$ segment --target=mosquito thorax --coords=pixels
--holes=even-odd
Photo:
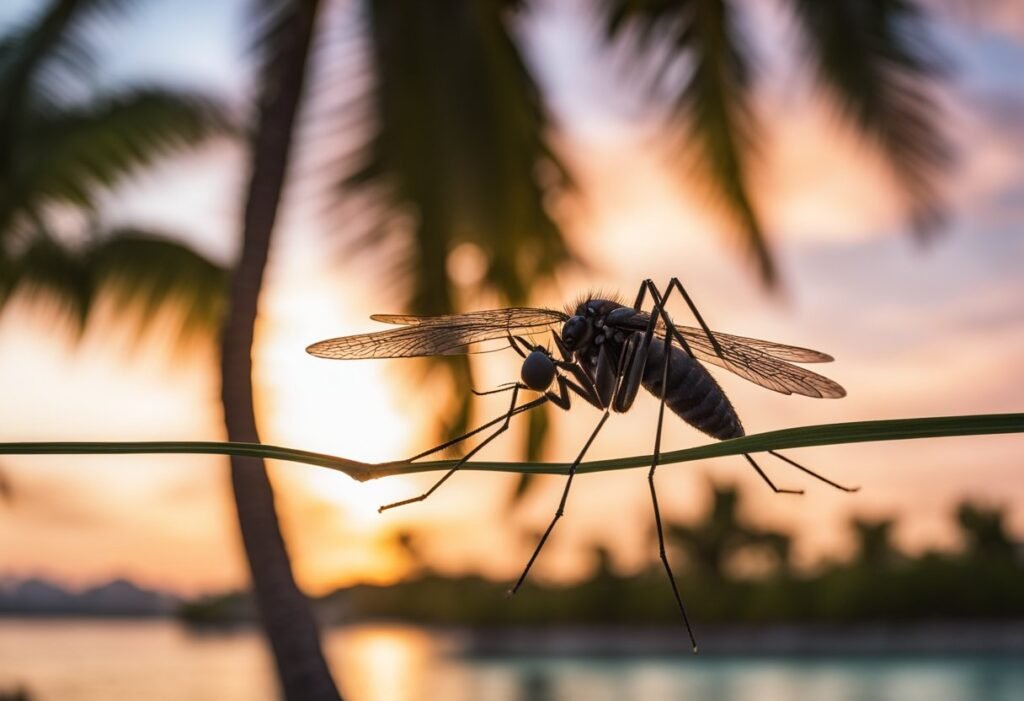
[[[524,360],[521,372],[521,378],[524,384],[532,390],[541,392],[547,390],[553,381],[556,373],[555,364],[548,351],[541,347],[536,347]]]

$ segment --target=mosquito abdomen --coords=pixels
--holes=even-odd
[[[699,430],[719,440],[744,436],[744,429],[731,403],[723,390],[705,367],[678,347],[673,346],[665,395],[665,403],[675,414]],[[660,399],[663,394],[662,383],[665,343],[659,339],[652,339],[642,382],[644,388]]]

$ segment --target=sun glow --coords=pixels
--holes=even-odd
[[[266,442],[323,452],[367,462],[394,460],[409,454],[415,419],[400,400],[386,361],[331,361],[312,357],[303,351],[310,342],[366,329],[368,325],[340,303],[354,297],[340,294],[333,276],[311,275],[305,268],[300,275],[284,274],[285,280],[272,288],[257,333],[255,372],[257,388],[257,415],[263,419],[261,432]],[[391,545],[397,519],[381,517],[377,507],[407,497],[416,487],[401,476],[361,483],[343,474],[324,469],[278,464],[274,471],[275,482],[281,486],[284,527],[304,543],[296,549],[296,570],[311,590],[358,581],[388,581],[399,577],[404,563]]]

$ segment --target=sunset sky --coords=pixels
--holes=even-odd
[[[720,218],[703,208],[700,191],[673,171],[657,127],[660,115],[641,108],[617,57],[598,51],[592,22],[579,19],[584,2],[540,2],[520,30],[529,60],[539,71],[560,131],[558,146],[585,194],[559,205],[559,216],[590,269],[567,271],[532,301],[556,308],[588,288],[617,289],[630,298],[642,279],[680,277],[714,329],[821,349],[838,360],[820,369],[846,387],[850,396],[839,401],[784,397],[715,371],[751,432],[825,422],[1024,410],[1024,6],[1011,0],[976,4],[936,1],[935,36],[953,60],[942,102],[958,159],[943,182],[952,213],[943,235],[926,247],[911,240],[884,164],[810,87],[790,52],[791,30],[773,3],[758,4],[756,44],[774,77],[757,97],[766,135],[752,185],[783,271],[783,289],[766,294]],[[317,186],[308,178],[290,190],[262,302],[255,355],[261,431],[264,441],[366,460],[398,459],[429,447],[436,393],[401,361],[332,362],[308,357],[302,349],[320,338],[377,329],[369,314],[402,311],[374,268],[342,258],[340,224],[321,216]],[[145,583],[193,593],[245,583],[224,459],[192,456],[4,458],[0,463],[17,490],[14,502],[0,506],[0,577],[43,575],[82,585],[125,574]],[[897,540],[910,549],[956,546],[950,511],[965,496],[1008,507],[1012,532],[1024,539],[1024,436],[997,436],[794,450],[791,455],[835,479],[864,487],[856,495],[838,493],[767,458],[763,464],[780,486],[808,488],[805,496],[773,495],[740,458],[664,467],[658,475],[663,511],[678,518],[694,517],[705,507],[707,479],[741,484],[750,517],[797,532],[797,556],[804,564],[846,553],[850,515],[898,516]],[[0,318],[0,441],[222,439],[214,349],[208,342],[174,349],[159,328],[137,344],[129,330],[99,319],[78,347],[52,308],[15,302]],[[402,575],[404,562],[392,539],[398,528],[422,528],[431,560],[447,572],[477,571],[508,579],[517,573],[557,503],[562,478],[545,477],[516,510],[506,508],[515,477],[488,473],[459,474],[427,502],[378,515],[376,506],[421,492],[437,475],[391,478],[363,484],[311,466],[275,465],[272,474],[299,580],[311,593],[359,580],[388,581]],[[210,89],[242,106],[247,91],[243,2],[151,2],[109,31],[106,78],[164,80]],[[172,231],[223,263],[237,247],[245,156],[237,146],[221,144],[162,166],[109,198],[108,218]],[[657,556],[647,539],[652,517],[644,472],[586,475],[575,483],[566,514],[534,571],[540,578],[567,579],[586,573],[588,544],[609,543],[623,570],[635,569]],[[613,417],[590,451],[593,459],[651,452],[657,403],[645,395],[628,415]],[[556,418],[547,459],[571,460],[599,415],[583,406]],[[476,360],[481,388],[515,378],[518,356],[506,351]],[[705,442],[706,438],[670,417],[663,444],[669,450]],[[515,429],[483,454],[488,458],[514,458],[521,442]],[[316,165],[315,134],[306,134],[297,172]],[[4,27],[37,3],[18,0],[0,10]],[[474,281],[471,253],[451,261],[461,279]],[[506,398],[482,403],[479,419],[499,414]],[[495,300],[466,299],[467,307],[489,307]]]

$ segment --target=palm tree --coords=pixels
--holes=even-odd
[[[986,506],[963,501],[956,508],[956,519],[964,538],[966,558],[975,560],[1012,561],[1018,547],[1006,529],[1004,509],[994,506]]]
[[[256,124],[252,138],[249,182],[244,213],[241,258],[233,269],[221,346],[222,399],[229,441],[259,442],[253,403],[251,353],[259,296],[277,214],[291,156],[296,123],[308,73],[307,64],[320,4],[317,0],[291,0],[287,2],[264,2],[260,8],[265,32],[260,39],[260,77]],[[231,456],[231,478],[236,507],[261,619],[271,644],[285,698],[294,701],[310,699],[328,701],[341,699],[320,648],[319,634],[308,603],[295,581],[275,510],[274,494],[262,459]]]
[[[856,518],[851,521],[857,543],[857,553],[855,557],[855,563],[860,566],[873,571],[877,571],[890,566],[899,558],[899,554],[892,542],[892,531],[895,522],[891,519],[880,519],[874,520],[868,519]]]

